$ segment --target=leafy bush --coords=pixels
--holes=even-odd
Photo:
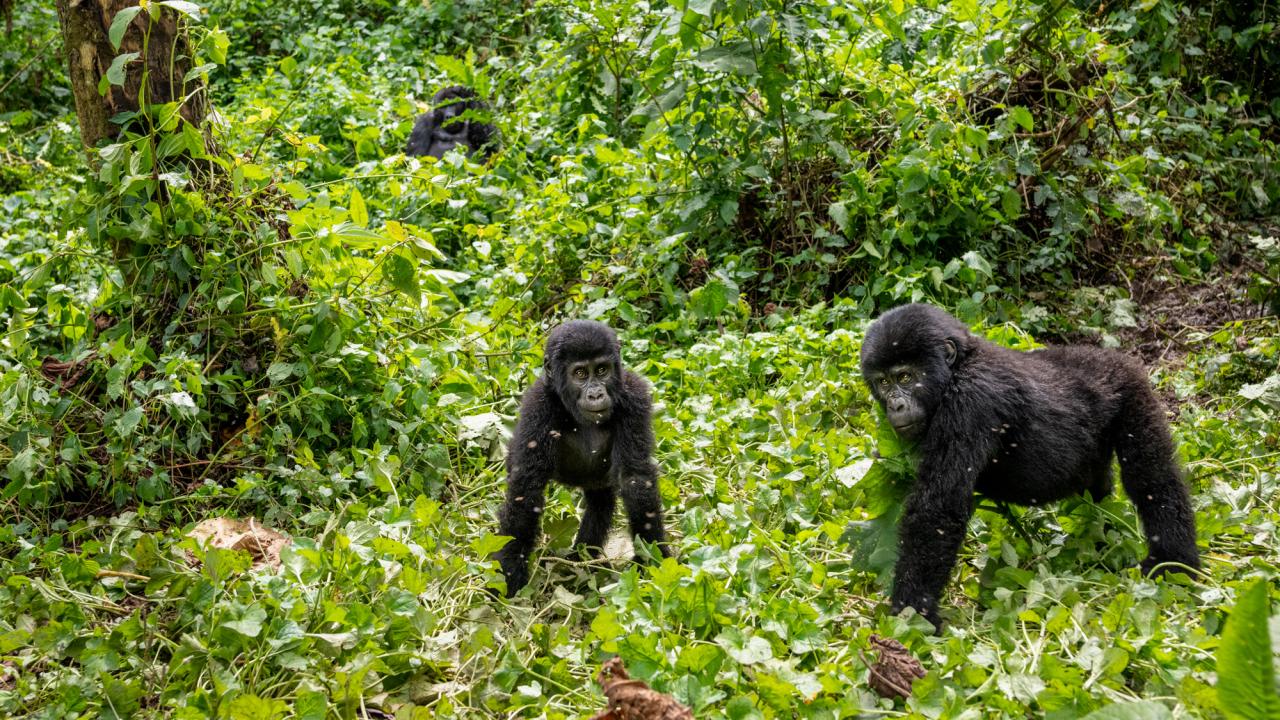
[[[6,514],[0,538],[0,714],[180,718],[589,716],[603,705],[590,678],[604,658],[620,654],[633,675],[709,717],[1220,717],[1260,692],[1255,648],[1276,567],[1276,324],[1255,309],[1275,300],[1278,176],[1269,81],[1239,72],[1273,52],[1268,5],[1110,4],[998,0],[780,3],[773,0],[666,3],[554,0],[511,6],[477,0],[277,3],[219,0],[192,30],[210,76],[215,144],[151,106],[86,167],[56,52],[33,56],[28,40],[0,52],[0,458]],[[896,550],[893,518],[912,475],[910,457],[880,422],[858,377],[857,350],[870,315],[906,298],[940,301],[999,343],[1025,349],[1049,335],[1089,334],[1125,346],[1139,325],[1158,326],[1133,289],[1138,276],[1228,290],[1255,303],[1227,322],[1177,330],[1175,349],[1154,368],[1160,391],[1180,409],[1175,428],[1193,487],[1207,573],[1196,581],[1142,579],[1131,569],[1143,551],[1132,506],[1119,497],[1009,512],[982,504],[947,599],[951,622],[938,636],[918,617],[889,617],[880,606]],[[521,391],[538,373],[544,330],[567,316],[603,319],[620,329],[625,361],[654,384],[661,488],[681,555],[655,566],[564,560],[577,521],[572,492],[550,492],[545,512],[546,548],[529,591],[509,603],[491,599],[502,454]],[[490,98],[505,147],[487,164],[399,155],[414,118],[440,86],[468,83]],[[250,516],[293,536],[278,571],[252,569],[244,552],[206,547],[185,536],[193,521],[212,515]],[[864,656],[871,633],[899,638],[929,673],[897,704],[871,693]],[[51,10],[19,7],[14,27],[53,37]]]

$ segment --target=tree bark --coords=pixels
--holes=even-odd
[[[140,110],[143,102],[148,104],[179,103],[181,117],[199,127],[207,112],[206,91],[200,78],[183,81],[192,64],[191,47],[176,11],[152,5],[160,10],[154,19],[148,10],[142,10],[129,24],[118,51],[112,47],[107,34],[118,11],[138,5],[137,0],[56,0],[71,84],[84,145],[92,149],[102,140],[115,138],[121,127],[109,121],[120,113]],[[108,85],[105,95],[99,93],[99,86],[116,56],[131,52],[139,52],[139,57],[127,65],[123,85]]]

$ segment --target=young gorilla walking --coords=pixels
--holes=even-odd
[[[553,330],[546,341],[543,373],[525,393],[507,457],[508,482],[505,502],[499,513],[500,533],[514,538],[496,554],[507,583],[507,596],[512,596],[529,580],[529,557],[539,534],[546,484],[552,479],[583,490],[583,513],[575,544],[586,547],[593,556],[600,554],[612,521],[617,497],[620,493],[633,537],[656,544],[664,556],[670,555],[665,540],[656,465],[652,459],[653,444],[650,394],[643,379],[621,365],[619,342],[610,327],[594,321],[570,321]]]
[[[1141,564],[1142,570],[1199,568],[1194,517],[1189,494],[1176,465],[1169,427],[1142,367],[1116,351],[1084,346],[1055,347],[1028,352],[1009,350],[972,335],[957,319],[934,307],[914,303],[885,312],[868,330],[861,352],[862,375],[900,439],[919,443],[920,457],[917,479],[905,507],[899,530],[899,555],[892,594],[894,612],[910,605],[938,626],[938,601],[952,570],[974,506],[973,492],[1004,502],[1034,506],[1088,491],[1097,500],[1112,490],[1111,458],[1118,455],[1124,489],[1137,508],[1148,543],[1148,556]]]

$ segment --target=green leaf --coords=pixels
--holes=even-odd
[[[737,662],[744,665],[762,663],[773,658],[772,647],[767,640],[757,635],[745,636],[742,631],[735,628],[728,628],[719,635],[715,641]]]
[[[140,422],[143,416],[143,409],[139,406],[135,406],[126,411],[115,423],[116,429],[120,437],[127,437],[131,435]]]
[[[698,15],[711,17],[714,4],[714,0],[688,0],[686,7],[687,11]]]
[[[229,709],[230,720],[282,720],[288,712],[288,705],[279,699],[265,699],[252,694],[241,695],[230,702]]]
[[[757,74],[757,65],[751,54],[751,48],[749,44],[743,43],[734,47],[714,46],[700,53],[694,61],[695,65],[707,71],[716,71],[748,76]]]
[[[1167,720],[1173,717],[1171,711],[1163,704],[1153,701],[1135,701],[1123,703],[1117,703],[1106,706],[1085,716],[1080,720]]]
[[[612,606],[606,605],[596,612],[591,622],[591,632],[598,638],[604,641],[612,641],[624,635],[625,631],[619,623],[617,613]]]
[[[103,700],[100,717],[104,720],[124,720],[131,717],[139,708],[140,704],[141,690],[135,685],[123,682],[113,677],[107,677],[103,685]]]
[[[182,0],[161,0],[160,4],[168,7],[188,16],[193,19],[198,20],[201,18],[202,8],[195,3]]]
[[[397,290],[410,297],[417,298],[419,294],[419,287],[416,269],[416,262],[397,252],[389,255],[384,262],[382,268],[383,276],[389,284]]]
[[[849,225],[849,213],[846,203],[842,202],[837,202],[831,204],[828,208],[828,212],[832,219],[837,225],[842,233],[848,235]]]
[[[295,369],[293,364],[285,362],[274,362],[267,368],[267,375],[272,384],[278,384],[288,378],[294,373]]]
[[[486,534],[471,541],[470,546],[473,551],[481,558],[488,558],[489,555],[505,546],[511,540],[510,536],[489,534]]]
[[[1280,696],[1277,691],[1275,670],[1268,626],[1269,600],[1266,581],[1261,578],[1255,581],[1238,596],[1237,602],[1228,619],[1217,655],[1218,693],[1220,707],[1230,717],[1245,720],[1273,720],[1280,717]]]
[[[135,52],[120,54],[114,58],[104,78],[108,83],[118,86],[123,86],[125,79],[125,66],[135,60],[139,57],[139,53]]]
[[[223,622],[220,626],[247,637],[257,637],[261,632],[267,616],[264,609],[254,605],[246,611],[243,617],[238,620]]]
[[[1022,198],[1018,191],[1014,188],[1008,188],[1001,194],[1001,208],[1006,220],[1016,219],[1022,211]]]
[[[219,65],[225,65],[230,44],[230,39],[226,32],[221,28],[215,28],[210,31],[202,43],[202,47],[212,60]]]
[[[739,292],[737,285],[724,276],[716,275],[704,285],[691,291],[689,295],[689,304],[695,315],[702,319],[711,319],[717,317],[729,306],[737,303]]]
[[[1280,374],[1268,376],[1262,383],[1244,385],[1238,390],[1239,395],[1249,400],[1257,400],[1280,411]]]
[[[117,51],[119,50],[123,37],[129,25],[142,9],[141,5],[125,8],[118,12],[113,19],[108,32],[108,37],[113,49]]]
[[[325,694],[314,691],[304,690],[298,693],[294,708],[297,720],[325,720],[327,712],[328,703]]]
[[[367,207],[364,198],[358,189],[353,189],[351,194],[350,207],[349,211],[352,222],[361,227],[367,227],[369,222],[369,217]]]
[[[342,222],[335,225],[330,229],[334,238],[353,248],[360,249],[369,249],[380,248],[387,244],[387,238],[381,234],[361,227],[351,222]]]
[[[1016,106],[1009,109],[1009,115],[1017,125],[1021,126],[1024,130],[1029,132],[1033,129],[1034,123],[1033,116],[1027,108],[1022,106]]]

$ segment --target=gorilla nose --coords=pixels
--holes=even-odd
[[[904,398],[891,398],[888,403],[888,411],[895,414],[904,412],[908,409],[908,404]]]

